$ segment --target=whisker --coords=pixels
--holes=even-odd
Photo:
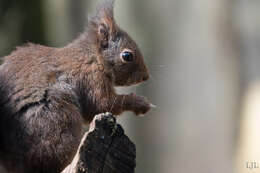
[[[137,91],[137,86],[133,86],[134,88],[134,93],[138,92]]]
[[[124,95],[122,100],[121,107],[122,111],[123,110],[123,106],[125,99],[126,95]]]
[[[111,112],[115,104],[117,98],[115,97],[114,96],[114,101],[109,112]]]
[[[147,65],[150,67],[167,67],[167,65],[160,65],[152,64]]]
[[[152,81],[155,82],[155,79],[151,73],[149,74]]]
[[[133,86],[134,88],[134,92],[137,93],[137,85]],[[137,80],[137,76],[135,76],[135,80]]]

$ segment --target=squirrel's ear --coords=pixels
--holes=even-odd
[[[114,2],[114,0],[106,0],[97,8],[97,12],[96,15],[90,18],[90,22],[92,27],[95,26],[95,28],[98,40],[100,42],[100,46],[103,48],[107,48],[108,46],[108,41],[115,31],[115,24],[113,12]]]

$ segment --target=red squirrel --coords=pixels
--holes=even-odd
[[[91,121],[96,114],[107,112],[118,115],[125,111],[133,111],[136,115],[145,114],[153,106],[145,98],[134,94],[124,95],[117,95],[114,89],[115,86],[127,86],[139,83],[145,81],[150,77],[141,52],[133,39],[115,23],[113,13],[114,0],[106,0],[99,7],[96,14],[90,18],[84,32],[76,39],[71,43],[64,47],[60,48],[56,48],[33,44],[32,43],[19,47],[9,55],[4,58],[4,62],[0,67],[0,162],[9,172],[30,173],[56,173],[62,171],[71,161],[76,151],[81,139],[83,132],[82,127]]]

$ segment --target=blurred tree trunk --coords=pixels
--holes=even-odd
[[[236,30],[238,47],[240,58],[242,63],[243,75],[243,92],[244,98],[242,104],[242,113],[240,133],[241,133],[239,140],[238,151],[237,156],[237,170],[236,172],[240,173],[255,172],[259,172],[259,168],[255,168],[250,169],[251,163],[256,162],[259,167],[260,161],[260,148],[259,150],[260,142],[260,126],[259,128],[260,117],[260,67],[259,69],[260,63],[260,20],[259,11],[260,5],[260,1],[255,0],[251,1],[242,0],[238,0],[234,7],[233,13],[234,19],[234,25]]]
[[[87,16],[88,12],[87,10],[91,5],[91,1],[85,1],[81,0],[77,1],[69,0],[70,1],[58,0],[46,0],[44,4],[45,15],[46,21],[46,30],[49,31],[46,36],[48,41],[50,45],[59,47],[67,44],[80,35],[84,30],[87,20]]]
[[[23,44],[27,42],[32,42],[42,44],[46,44],[44,25],[44,20],[42,6],[42,0],[35,1],[31,0],[23,1],[25,0],[2,0],[0,3],[0,57],[6,55],[10,53],[10,51],[14,50],[16,46]]]
[[[239,91],[239,66],[235,48],[231,45],[233,40],[229,22],[231,18],[229,11],[231,1],[222,0],[216,1],[200,0],[196,1],[182,0],[147,0],[137,1],[130,4],[131,10],[130,17],[135,19],[128,21],[127,30],[133,26],[133,21],[137,21],[135,27],[143,28],[141,35],[135,35],[149,63],[152,78],[145,86],[149,90],[142,91],[159,107],[143,119],[129,118],[132,123],[132,130],[136,133],[132,136],[136,139],[137,153],[137,172],[159,172],[170,173],[174,172],[183,173],[191,172],[202,173],[233,173],[233,159],[235,139],[235,126],[238,107]]]

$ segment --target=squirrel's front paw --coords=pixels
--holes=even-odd
[[[154,105],[148,102],[145,98],[145,97],[140,96],[136,96],[137,95],[131,94],[135,96],[135,101],[134,99],[133,106],[133,112],[137,115],[144,114],[148,112],[152,107],[156,107]]]

